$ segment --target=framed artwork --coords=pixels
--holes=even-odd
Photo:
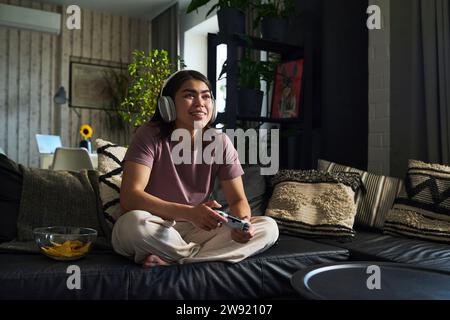
[[[273,93],[271,115],[272,118],[295,118],[299,116],[300,108],[300,97],[301,93],[302,79],[304,61],[303,59],[299,59],[280,64],[277,68]]]
[[[71,62],[70,64],[70,91],[69,106],[77,108],[102,109],[112,109],[113,103],[113,97],[111,93],[110,80],[112,77],[112,73],[120,73],[125,70],[117,66],[112,66],[97,64],[93,64],[81,62]]]

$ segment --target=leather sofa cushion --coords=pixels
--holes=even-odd
[[[209,262],[144,269],[132,261],[111,252],[93,252],[81,260],[66,262],[54,261],[40,254],[8,253],[0,253],[0,299],[246,299],[265,298],[294,295],[295,294],[290,284],[290,277],[296,271],[316,264],[347,260],[349,255],[347,250],[298,238],[282,235],[274,246],[265,252],[235,264],[224,262]],[[66,284],[67,280],[70,275],[66,272],[69,265],[78,265],[81,271],[81,290],[68,290]]]
[[[352,242],[345,243],[341,243],[331,240],[321,240],[320,242],[325,243],[350,250],[351,259],[384,261],[398,262],[419,265],[425,267],[438,270],[450,271],[450,245],[388,235],[372,231],[358,230],[356,236]]]

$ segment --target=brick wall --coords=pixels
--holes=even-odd
[[[369,0],[369,5],[378,5],[381,10],[381,29],[368,30],[369,36],[369,63],[369,128],[368,151],[368,170],[373,173],[389,175],[390,161],[390,61],[390,0]]]

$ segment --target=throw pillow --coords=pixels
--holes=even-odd
[[[382,231],[386,216],[389,210],[392,206],[396,197],[400,192],[402,185],[402,180],[395,178],[371,173],[354,168],[319,159],[317,170],[329,172],[352,172],[359,173],[364,187],[359,190],[356,197],[357,212],[355,219],[355,225],[361,227],[372,228]]]
[[[56,171],[43,169],[27,168],[22,166],[23,178],[23,184],[17,226],[18,230],[17,240],[22,242],[33,240],[33,229],[37,227],[56,226],[76,226],[93,228],[97,230],[99,237],[107,236],[99,206],[98,175],[96,171],[92,170],[70,171]]]
[[[414,238],[450,243],[450,167],[443,165],[426,163],[415,160],[409,160],[407,174],[404,183],[404,187],[399,195],[395,200],[394,206],[388,213],[384,229],[385,233],[395,235],[401,235]]]
[[[123,159],[128,148],[126,148],[101,139],[97,139],[95,140],[98,157],[99,187],[104,217],[109,224],[111,228],[115,222],[121,215],[123,213],[120,204],[120,189],[123,169],[122,164]]]
[[[279,226],[280,232],[309,237],[319,237],[347,239],[354,237],[355,233],[353,229],[354,218],[356,213],[355,192],[360,188],[360,178],[358,173],[330,173],[313,170],[306,171],[280,170],[272,179],[273,193],[265,214],[275,219]]]

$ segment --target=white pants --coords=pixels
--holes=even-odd
[[[255,230],[254,236],[248,243],[239,243],[231,240],[230,229],[225,225],[210,231],[205,231],[186,221],[169,221],[145,211],[139,210],[134,210],[126,213],[117,220],[112,231],[112,244],[115,251],[122,255],[133,259],[137,263],[142,263],[150,254],[154,254],[171,263],[176,263],[180,264],[207,261],[226,261],[236,263],[250,256],[261,252],[272,246],[278,238],[279,233],[277,224],[272,218],[264,216],[255,216],[250,220]]]

